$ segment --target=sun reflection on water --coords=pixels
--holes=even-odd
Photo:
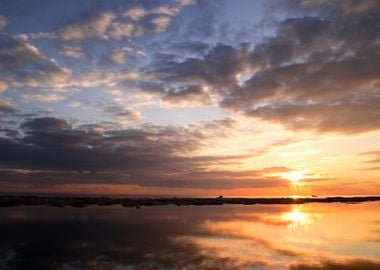
[[[288,221],[290,221],[298,223],[305,223],[307,220],[308,219],[307,214],[300,212],[297,210],[293,210],[293,211],[285,213],[284,212],[283,219],[283,220]]]
[[[298,227],[302,227],[306,228],[313,223],[316,218],[318,218],[318,215],[313,215],[302,211],[302,209],[298,206],[293,206],[291,211],[283,213],[281,217],[281,220],[288,223],[288,227],[292,227],[293,228]]]

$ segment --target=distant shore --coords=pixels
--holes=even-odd
[[[134,207],[139,208],[143,206],[175,205],[179,206],[196,205],[215,205],[234,204],[243,205],[266,204],[294,204],[317,203],[357,203],[373,201],[380,201],[380,196],[371,196],[349,197],[340,196],[328,197],[297,197],[261,198],[232,198],[228,197],[200,198],[173,197],[163,198],[121,198],[99,197],[80,197],[58,196],[51,197],[39,196],[25,196],[3,195],[0,198],[0,207],[8,207],[40,205],[58,207],[64,207],[68,206],[73,207],[84,207],[97,205],[98,206],[103,206],[120,205],[124,207]]]

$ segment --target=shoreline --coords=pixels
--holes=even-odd
[[[290,197],[268,198],[264,197],[260,198],[246,198],[226,197],[202,198],[180,197],[156,198],[124,198],[96,197],[81,197],[59,196],[32,196],[0,195],[0,207],[30,206],[34,205],[58,207],[76,207],[81,208],[89,206],[103,206],[120,205],[124,207],[134,207],[139,208],[143,206],[175,205],[179,206],[196,205],[219,205],[230,204],[247,205],[262,204],[266,205],[273,204],[294,204],[317,203],[346,203],[348,204],[375,201],[380,201],[380,196],[371,196],[349,197],[340,196],[328,197]]]

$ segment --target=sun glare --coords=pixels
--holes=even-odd
[[[299,223],[304,223],[307,218],[307,216],[306,214],[301,212],[297,210],[293,210],[293,211],[285,213],[284,212],[283,219],[284,220]]]
[[[299,171],[294,171],[282,173],[281,176],[284,178],[290,180],[288,181],[296,182],[302,178],[304,177],[304,175],[305,171],[303,170],[297,170]]]
[[[309,214],[304,212],[297,206],[296,206],[289,212],[283,213],[281,217],[283,221],[289,222],[289,227],[295,228],[296,227],[303,226],[301,227],[306,227],[313,223],[313,219],[318,217],[317,216],[313,217]]]

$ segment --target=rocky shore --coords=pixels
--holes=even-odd
[[[0,207],[8,207],[34,205],[41,205],[57,207],[64,207],[69,206],[74,207],[101,206],[120,205],[124,207],[134,207],[139,208],[143,206],[174,205],[180,206],[195,205],[212,205],[235,204],[247,205],[260,204],[293,204],[316,203],[358,203],[372,201],[380,201],[380,196],[354,197],[304,197],[298,198],[290,197],[268,198],[224,198],[221,196],[214,198],[189,198],[181,197],[159,198],[121,198],[99,197],[79,197],[29,196],[22,196],[4,195],[0,197]]]

